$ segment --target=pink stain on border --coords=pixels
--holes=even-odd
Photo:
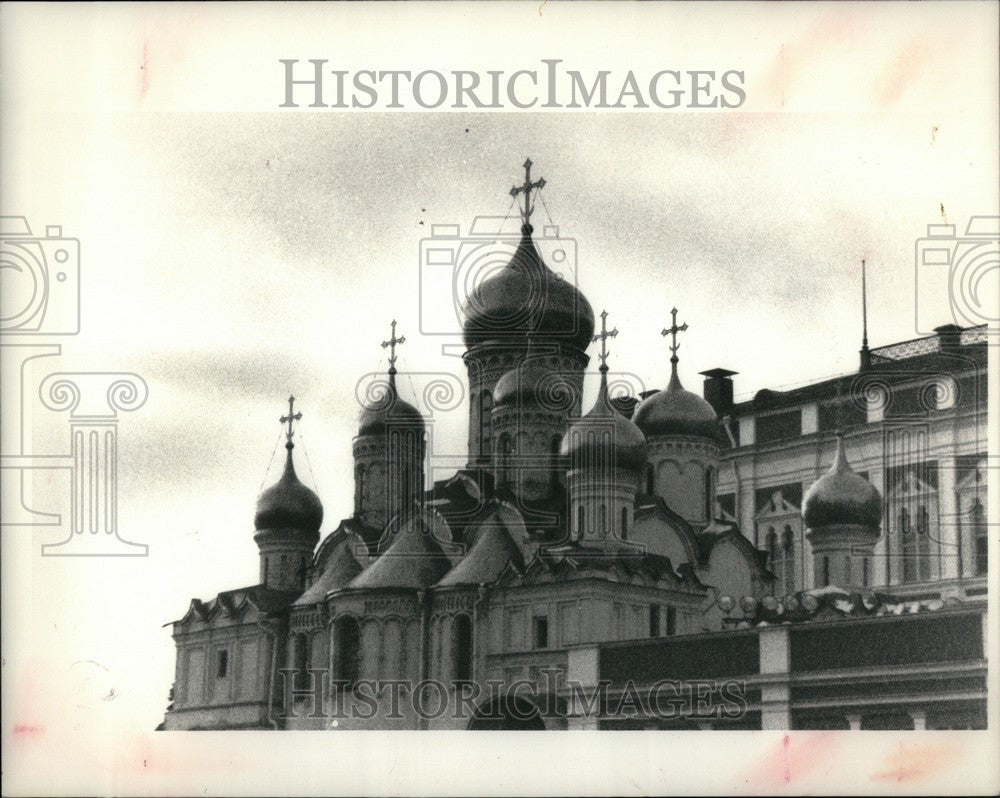
[[[149,84],[148,69],[148,44],[144,39],[142,49],[142,58],[140,67],[141,75],[141,95],[145,96]]]
[[[835,757],[835,751],[840,743],[837,733],[823,732],[810,732],[808,733],[785,733],[778,744],[768,749],[761,758],[755,762],[745,777],[746,781],[756,782],[765,787],[776,788],[787,785],[817,769],[827,766]]]
[[[894,781],[898,783],[913,782],[936,776],[954,764],[957,750],[955,745],[930,743],[907,745],[900,743],[897,751],[886,759],[887,768],[870,774],[871,781]]]

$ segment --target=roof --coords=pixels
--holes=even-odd
[[[314,604],[324,601],[328,592],[344,587],[363,571],[363,566],[352,547],[356,545],[365,546],[364,542],[346,532],[337,537],[325,559],[325,568],[313,584],[294,602],[295,607]]]
[[[783,391],[765,388],[758,391],[752,399],[734,404],[730,412],[735,416],[792,406],[841,396],[845,398],[862,395],[864,387],[874,381],[889,386],[900,384],[930,375],[950,374],[987,369],[986,330],[983,326],[964,330],[956,347],[941,349],[941,335],[936,335],[897,343],[871,350],[872,361],[870,368],[818,381]]]
[[[498,516],[494,523],[486,522],[481,530],[478,538],[472,548],[460,562],[438,583],[438,587],[489,584],[495,581],[508,566],[512,565],[519,570],[523,570],[524,563],[520,550]]]
[[[288,608],[298,595],[298,591],[281,591],[259,584],[221,592],[216,597],[206,602],[196,598],[191,600],[187,613],[174,624],[181,624],[196,620],[205,620],[220,613],[228,617],[238,617],[249,608],[253,607],[263,614],[270,614],[283,611]]]
[[[404,524],[389,547],[366,569],[346,586],[353,590],[401,589],[422,589],[437,583],[451,568],[451,561],[431,532],[432,526],[421,516],[415,516]]]

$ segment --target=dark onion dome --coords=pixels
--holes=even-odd
[[[357,436],[385,434],[387,429],[412,430],[422,434],[425,426],[424,418],[417,408],[400,398],[396,385],[396,369],[392,366],[389,370],[389,380],[383,393],[374,400],[363,407],[360,415]]]
[[[432,526],[422,517],[418,516],[405,523],[393,542],[374,562],[349,584],[349,588],[359,590],[392,589],[421,589],[437,583],[451,568],[451,562],[432,533]]]
[[[835,460],[829,471],[817,480],[808,490],[803,500],[802,513],[806,527],[811,529],[834,525],[858,525],[877,529],[881,523],[881,497],[877,489],[851,469],[844,452],[843,440],[839,435]]]
[[[463,334],[466,347],[486,341],[507,338],[522,339],[530,334],[573,346],[583,352],[589,346],[594,330],[594,315],[590,303],[576,287],[550,270],[542,260],[531,237],[532,225],[524,224],[519,246],[508,264],[473,289],[463,304]]]
[[[529,343],[529,352],[525,360],[516,367],[502,375],[495,386],[493,398],[495,407],[534,404],[548,409],[567,411],[573,406],[573,390],[569,383],[558,373],[549,368],[531,353]]]
[[[573,468],[575,463],[594,463],[596,459],[586,448],[594,445],[593,440],[601,440],[610,426],[611,462],[618,468],[641,471],[646,467],[647,451],[645,436],[638,426],[616,410],[608,394],[607,377],[607,366],[601,365],[601,382],[597,399],[594,406],[589,412],[572,424],[563,438],[560,450],[561,455],[569,458],[569,467]]]
[[[262,492],[258,499],[254,522],[256,530],[294,529],[313,535],[317,535],[323,518],[323,507],[316,493],[304,485],[296,475],[292,458],[292,444],[286,444],[287,456],[283,474],[276,483]]]
[[[637,405],[632,419],[648,438],[659,435],[696,435],[719,440],[722,433],[716,412],[704,398],[683,388],[677,374],[676,363],[673,363],[671,379],[666,389],[650,395]]]

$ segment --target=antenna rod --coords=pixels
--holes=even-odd
[[[869,368],[871,364],[870,352],[868,342],[867,315],[866,263],[864,257],[861,262],[862,268],[862,303],[863,325],[863,333],[862,344],[860,352],[860,365],[862,370]]]

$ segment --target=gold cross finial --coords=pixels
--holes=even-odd
[[[515,200],[522,191],[525,195],[525,202],[523,210],[521,211],[524,227],[530,227],[530,217],[534,209],[534,205],[531,201],[531,193],[532,189],[542,189],[546,184],[546,180],[542,178],[534,182],[531,181],[531,172],[532,162],[529,157],[524,163],[525,175],[525,181],[523,185],[519,186],[513,186],[509,193]]]
[[[596,343],[599,339],[601,343],[599,358],[601,362],[600,371],[607,372],[607,359],[608,353],[606,345],[607,339],[616,337],[618,333],[617,327],[608,331],[606,325],[606,320],[608,313],[603,309],[601,313],[601,332],[593,337],[592,341]]]
[[[397,323],[394,318],[391,323],[391,338],[382,342],[381,347],[390,349],[389,364],[389,371],[390,375],[394,375],[396,371],[395,367],[396,357],[396,346],[405,343],[405,336],[396,337],[396,329]]]
[[[672,338],[672,342],[669,348],[672,353],[671,362],[675,366],[678,360],[676,353],[680,345],[677,341],[677,333],[688,330],[688,325],[686,322],[678,327],[677,322],[677,315],[678,311],[676,307],[671,309],[672,318],[672,326],[662,330],[661,335],[665,336],[670,335]]]
[[[294,406],[295,396],[290,396],[288,400],[289,408],[289,412],[287,416],[283,416],[279,419],[281,424],[287,424],[286,437],[287,441],[286,446],[292,448],[292,438],[294,434],[293,423],[302,418],[302,412],[294,413]]]

